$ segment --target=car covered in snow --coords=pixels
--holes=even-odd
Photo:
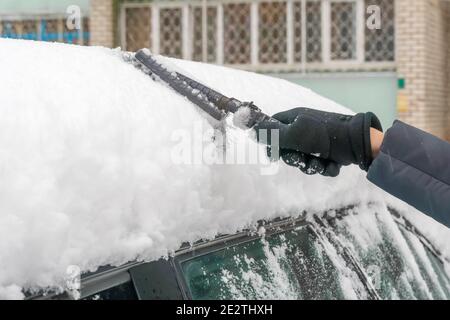
[[[390,216],[361,222],[357,206],[327,211],[320,217],[314,214],[314,222],[308,222],[303,217],[273,220],[269,223],[262,223],[259,230],[239,232],[231,235],[222,235],[213,240],[186,244],[169,257],[150,262],[131,262],[118,267],[103,267],[95,272],[82,275],[80,298],[88,300],[169,299],[363,299],[450,299],[449,278],[444,266],[448,262],[426,237],[393,209],[388,209]],[[366,243],[353,232],[361,233],[377,232],[381,237],[377,243]],[[71,295],[67,293],[51,294],[29,296],[36,299],[70,299]]]
[[[242,130],[231,116],[220,123],[211,119],[193,104],[125,61],[122,51],[26,41],[0,39],[0,68],[6,76],[0,78],[1,97],[0,120],[0,240],[0,297],[36,299],[280,299],[450,299],[450,248],[447,242],[449,231],[443,226],[379,189],[366,180],[364,173],[354,166],[344,168],[338,178],[304,175],[294,168],[267,160],[265,147],[255,143],[250,130]],[[253,101],[268,115],[297,105],[350,114],[349,110],[307,89],[277,78],[222,67],[159,57],[176,70],[181,71],[225,94],[246,101]]]

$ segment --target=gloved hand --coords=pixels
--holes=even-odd
[[[382,131],[382,127],[378,118],[372,113],[360,113],[353,116],[327,112],[305,108],[297,108],[278,113],[272,116],[276,121],[264,121],[254,126],[259,142],[271,144],[271,129],[279,129],[279,139],[280,157],[289,165],[297,167],[302,171],[308,174],[321,174],[325,176],[338,176],[341,166],[356,164],[363,170],[367,171],[373,160],[370,141],[370,127]],[[266,141],[261,141],[261,137],[267,136]],[[263,136],[261,130],[265,130]]]

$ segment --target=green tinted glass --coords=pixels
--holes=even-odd
[[[450,299],[450,282],[443,265],[418,238],[418,237],[393,220],[391,214],[387,209],[374,206],[365,209],[358,215],[349,215],[340,220],[334,221],[333,228],[335,235],[339,237],[342,243],[348,247],[366,273],[371,279],[372,284],[382,299]]]
[[[361,283],[351,270],[344,267],[342,261],[337,261],[336,258],[330,259],[329,254],[314,233],[308,227],[298,227],[292,230],[239,244],[193,258],[181,264],[182,271],[193,299],[265,299],[269,298],[280,299],[336,299],[350,297],[346,294],[349,290],[354,297],[364,298],[366,294]],[[347,270],[339,272],[336,264]],[[343,279],[342,274],[346,274],[348,278]]]

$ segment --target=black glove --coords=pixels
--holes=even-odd
[[[367,171],[373,160],[370,141],[370,127],[382,131],[382,127],[377,117],[372,113],[360,113],[353,116],[327,112],[305,108],[297,108],[279,113],[272,116],[276,121],[264,121],[254,126],[259,141],[271,144],[271,129],[279,129],[279,137],[280,157],[289,165],[298,167],[307,174],[319,173],[326,176],[337,176],[342,165],[358,164],[361,169]],[[261,141],[262,129],[267,136],[266,141]]]

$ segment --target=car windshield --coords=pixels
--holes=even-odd
[[[186,260],[181,263],[182,274],[193,299],[261,299],[274,298],[297,299],[328,299],[351,298],[367,298],[368,294],[364,286],[354,271],[339,257],[331,246],[319,238],[311,227],[297,227],[290,230],[227,247]]]

